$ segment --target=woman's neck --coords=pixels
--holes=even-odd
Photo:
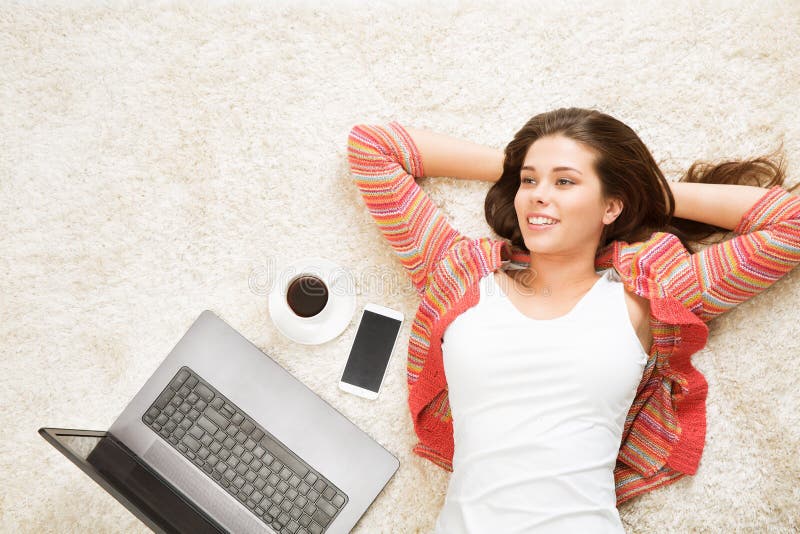
[[[520,285],[520,289],[529,291],[533,294],[547,296],[552,294],[561,295],[584,291],[587,287],[591,287],[598,278],[594,265],[594,257],[581,259],[574,256],[554,256],[532,253],[529,268],[518,270],[514,273],[514,280]]]

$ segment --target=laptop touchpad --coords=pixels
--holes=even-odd
[[[272,531],[249,511],[238,503],[222,489],[217,487],[216,483],[202,472],[195,466],[187,463],[171,448],[157,439],[147,450],[143,456],[144,460],[154,468],[167,480],[216,521],[231,532],[262,533],[271,533]]]

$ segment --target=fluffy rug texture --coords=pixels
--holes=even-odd
[[[800,155],[800,2],[779,2],[726,1],[717,3],[609,2],[166,2],[4,2],[0,9],[0,357],[1,441],[0,529],[11,532],[143,532],[147,528],[36,434],[40,426],[106,429],[203,309],[214,311],[398,457],[401,467],[354,532],[430,532],[443,501],[450,474],[411,453],[415,438],[407,407],[405,359],[411,324],[419,300],[391,247],[383,239],[350,177],[345,142],[353,124],[397,121],[502,148],[533,114],[563,106],[595,107],[626,122],[642,137],[671,181],[693,162],[763,155],[784,141],[790,185],[796,182]],[[791,532],[800,529],[799,329],[800,272],[793,271],[768,290],[711,323],[708,344],[692,360],[709,381],[707,443],[697,474],[628,502],[619,509],[628,532]],[[348,327],[335,340],[304,347],[284,337],[272,322],[266,305],[272,280],[287,264],[306,256],[324,256],[353,271],[358,306]],[[407,316],[380,398],[368,402],[336,388],[362,308],[369,301],[402,310]],[[474,236],[491,235],[482,213],[488,183],[427,176],[419,182],[458,228]]]

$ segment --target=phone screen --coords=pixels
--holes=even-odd
[[[401,321],[390,317],[365,310],[357,331],[341,380],[354,385],[374,392],[378,392],[385,371],[401,326]]]

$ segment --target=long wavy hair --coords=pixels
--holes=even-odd
[[[709,244],[724,240],[731,230],[674,216],[675,201],[667,180],[645,144],[631,128],[622,122],[600,111],[573,107],[559,109],[535,115],[515,135],[504,151],[503,173],[488,191],[484,205],[486,221],[497,235],[510,241],[512,245],[526,250],[514,205],[514,199],[520,184],[520,170],[529,147],[540,137],[559,134],[590,148],[596,154],[595,171],[601,180],[601,191],[605,198],[617,197],[623,201],[622,213],[610,224],[605,226],[598,245],[598,250],[617,240],[633,242],[647,239],[652,232],[663,231],[676,235],[690,252],[694,251],[693,244]],[[778,149],[764,156],[718,163],[695,161],[679,180],[683,182],[752,185],[767,188],[784,183],[785,167],[782,142]],[[718,234],[724,234],[715,239],[711,237]],[[787,190],[793,191],[800,183]]]

